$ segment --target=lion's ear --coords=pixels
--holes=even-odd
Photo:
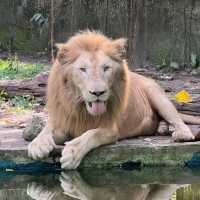
[[[65,64],[67,61],[67,56],[68,48],[66,44],[65,44],[58,43],[54,45],[57,47],[57,56],[56,56],[60,64]]]
[[[119,56],[122,58],[124,58],[126,51],[126,49],[127,39],[123,38],[120,38],[113,41],[114,48],[117,50],[118,57]]]

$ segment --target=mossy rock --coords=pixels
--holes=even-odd
[[[28,141],[32,141],[42,130],[45,125],[45,122],[43,118],[38,116],[33,116],[32,120],[28,124],[24,130],[23,133],[23,138]]]

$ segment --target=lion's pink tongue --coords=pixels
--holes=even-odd
[[[92,102],[92,104],[90,108],[91,108],[92,113],[96,114],[96,115],[104,113],[106,110],[106,106],[104,102]]]

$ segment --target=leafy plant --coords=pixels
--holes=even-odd
[[[156,66],[159,69],[163,68],[168,67],[170,66],[171,58],[171,53],[170,49],[160,48],[161,49],[156,49],[153,53],[153,62]]]
[[[192,68],[195,68],[199,67],[200,61],[197,55],[193,53],[191,53],[191,64]]]
[[[39,27],[40,33],[41,34],[44,30],[48,28],[48,17],[44,17],[41,13],[37,13],[33,15],[33,16],[30,20],[30,22],[34,25]]]
[[[48,18],[45,18],[42,14],[38,13],[34,14],[32,18],[31,17],[30,22],[35,23],[36,23],[40,26],[46,25],[48,22]]]
[[[0,92],[0,104],[1,106],[2,102],[6,101],[6,100],[8,96],[7,92],[3,90],[1,91]]]
[[[24,95],[20,96],[15,96],[10,98],[6,98],[8,99],[6,100],[8,105],[9,105],[9,110],[13,112],[22,112],[26,110],[31,110],[35,108],[40,105],[40,99],[38,98],[34,98],[34,96],[27,95]]]
[[[10,99],[10,104],[15,107],[27,108],[31,107],[32,104],[31,103],[25,96],[16,96]]]
[[[0,59],[0,79],[20,79],[31,78],[33,77],[40,72],[43,71],[43,65],[39,64],[35,64],[25,63],[20,62],[18,58],[16,57],[13,59],[4,60]]]

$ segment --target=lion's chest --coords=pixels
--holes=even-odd
[[[87,115],[81,116],[81,114],[75,117],[69,117],[66,124],[65,132],[69,133],[72,138],[77,137],[83,134],[87,131],[93,129],[98,129],[96,128],[107,126],[108,123],[109,125],[109,120],[106,116],[96,117],[90,116],[89,114]]]

